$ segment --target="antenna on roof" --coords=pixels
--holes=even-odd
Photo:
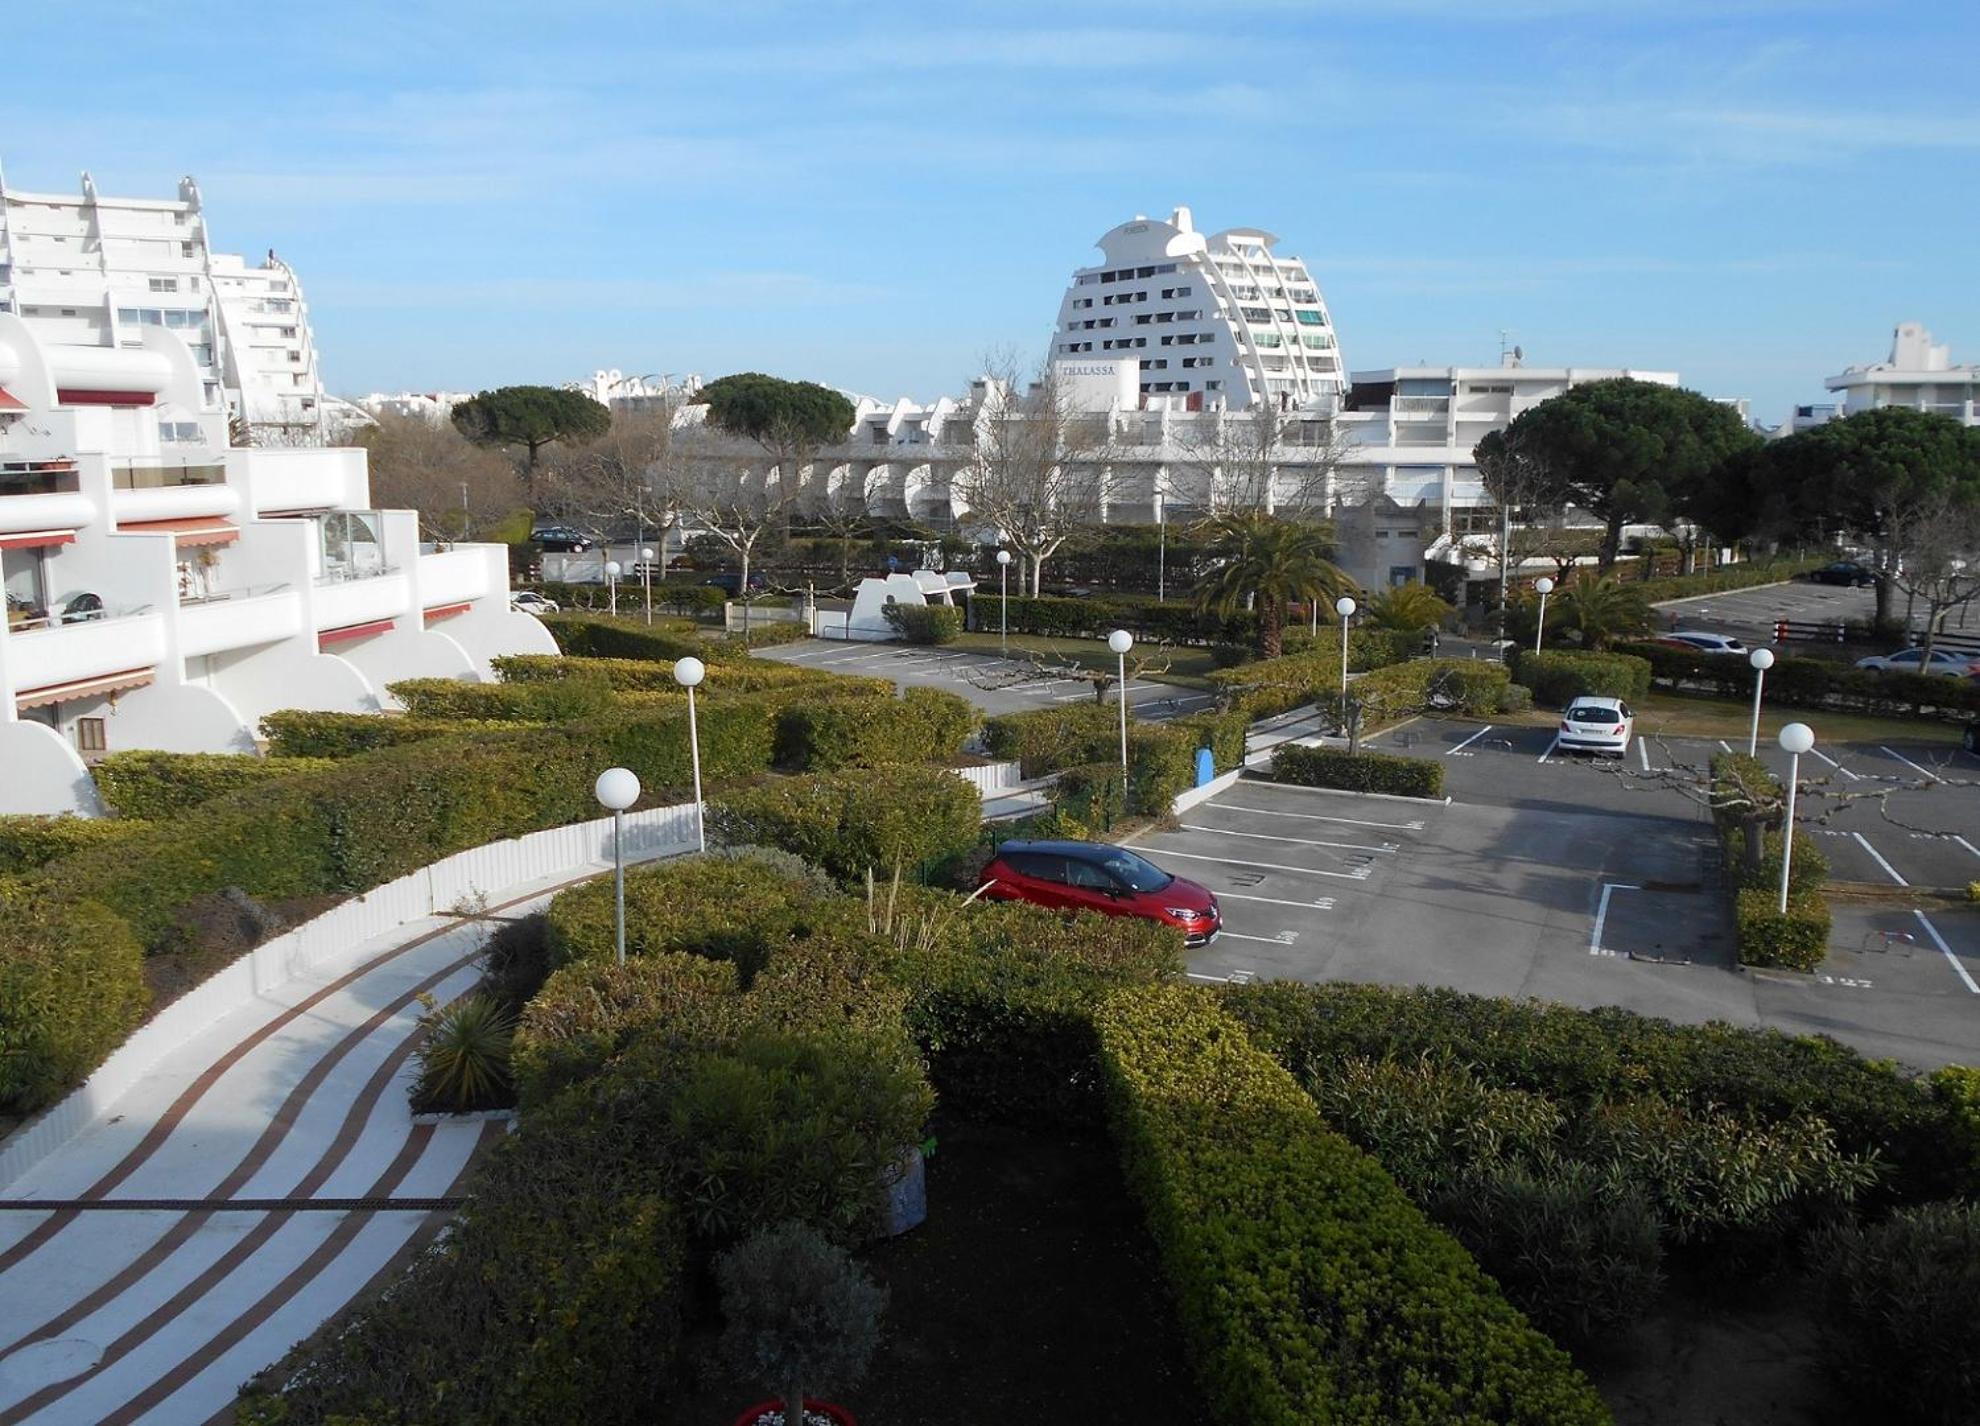
[[[1506,365],[1510,347],[1509,339],[1513,334],[1511,330],[1501,328],[1499,332],[1499,354],[1501,367]]]

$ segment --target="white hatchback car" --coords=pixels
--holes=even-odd
[[[1626,753],[1633,730],[1633,713],[1619,698],[1600,696],[1582,696],[1573,700],[1562,716],[1556,741],[1561,750],[1587,751],[1613,754],[1620,757]]]
[[[1687,646],[1705,654],[1746,656],[1748,650],[1741,640],[1735,637],[1718,633],[1699,631],[1680,630],[1661,635],[1657,642],[1673,645]]]
[[[519,612],[538,614],[560,612],[559,603],[537,592],[525,590],[512,592],[510,599],[511,608]]]

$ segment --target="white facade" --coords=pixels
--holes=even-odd
[[[0,313],[0,573],[7,612],[0,641],[0,813],[90,811],[96,804],[86,764],[96,753],[135,748],[201,752],[253,752],[258,720],[281,707],[373,712],[387,705],[386,683],[412,676],[492,677],[491,658],[505,653],[556,651],[542,625],[508,607],[507,549],[496,545],[421,546],[415,512],[370,510],[364,452],[345,448],[254,449],[229,446],[229,418],[184,332],[148,323],[114,340],[107,322],[95,343],[67,319]]]
[[[205,401],[242,426],[256,445],[321,445],[324,435],[324,391],[305,300],[296,274],[271,251],[258,266],[212,247],[198,187],[191,178],[181,180],[176,200],[103,198],[86,172],[78,196],[9,190],[0,174],[0,311],[28,319],[45,340],[62,346],[140,348],[146,329],[159,328],[179,334],[192,354]]]
[[[1890,359],[1881,363],[1852,367],[1824,382],[1828,390],[1841,393],[1841,416],[1883,407],[1902,407],[1948,416],[1970,426],[1980,423],[1980,365],[1952,366],[1948,346],[1934,343],[1930,332],[1921,324],[1906,322],[1894,329]],[[1838,413],[1831,407],[1797,408],[1795,429],[1804,429]]]
[[[1405,506],[1423,502],[1439,513],[1433,524],[1450,533],[1467,533],[1466,512],[1492,506],[1476,467],[1474,448],[1488,434],[1505,429],[1521,413],[1581,383],[1623,377],[1670,386],[1679,385],[1678,373],[1632,369],[1527,367],[1510,358],[1498,367],[1407,367],[1355,372],[1345,409],[1338,419],[1350,444],[1343,462],[1359,487],[1378,489]],[[1494,526],[1488,521],[1480,529],[1489,533]]]
[[[1345,392],[1344,368],[1330,315],[1317,285],[1301,260],[1274,254],[1275,235],[1241,227],[1209,235],[1195,231],[1189,208],[1178,207],[1167,222],[1138,216],[1099,238],[1103,262],[1077,270],[1061,304],[1051,352],[1054,363],[1132,358],[1139,365],[1138,392],[1144,406],[1242,410],[1264,402],[1284,411],[1330,406]]]
[[[389,393],[371,393],[356,399],[353,404],[370,417],[391,416],[420,419],[436,427],[443,425],[450,419],[454,407],[471,399],[474,393],[441,391],[422,393],[409,392]]]

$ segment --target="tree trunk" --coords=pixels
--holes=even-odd
[[[1622,534],[1623,518],[1620,512],[1611,516],[1605,528],[1603,538],[1598,551],[1598,569],[1603,572],[1608,572],[1614,565],[1618,556]]]
[[[1279,657],[1283,651],[1283,604],[1278,598],[1262,596],[1259,601],[1260,637],[1261,651],[1266,658]]]
[[[786,1390],[784,1420],[786,1426],[805,1426],[805,1416],[803,1404],[803,1392],[800,1386],[794,1384]]]
[[[740,558],[740,571],[738,597],[743,603],[743,624],[742,631],[746,646],[749,629],[749,617],[750,607],[748,599],[749,589],[750,555],[749,543],[742,543],[737,547]]]
[[[1922,642],[1920,672],[1931,672],[1931,661],[1938,635],[1947,610],[1939,608],[1936,601],[1928,601],[1928,616]]]
[[[1749,811],[1743,819],[1742,840],[1744,844],[1742,862],[1747,872],[1757,874],[1761,868],[1765,833],[1771,818],[1763,814]]]

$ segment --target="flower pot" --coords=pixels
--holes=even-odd
[[[784,1417],[783,1400],[773,1399],[747,1409],[736,1418],[734,1426],[774,1426],[782,1426]],[[815,1415],[823,1418],[835,1426],[857,1426],[855,1417],[844,1408],[831,1403],[805,1397],[804,1408],[807,1416]]]
[[[883,1182],[887,1195],[887,1207],[881,1236],[896,1236],[919,1226],[928,1216],[924,1157],[919,1147],[909,1148],[883,1175]]]

